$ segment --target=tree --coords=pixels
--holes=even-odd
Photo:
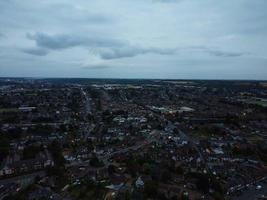
[[[54,159],[55,165],[56,165],[60,167],[64,166],[65,162],[65,160],[62,154],[62,149],[60,143],[57,141],[53,141],[49,147],[49,149]]]
[[[114,173],[115,171],[115,166],[113,165],[109,165],[108,168],[108,172],[110,175]]]
[[[189,197],[187,192],[183,191],[181,195],[181,200],[189,200]]]
[[[67,130],[66,125],[62,124],[60,126],[60,131],[62,132],[66,132]]]
[[[176,169],[176,173],[180,175],[182,175],[184,173],[184,169],[180,166],[177,166]]]
[[[152,197],[152,198],[156,196],[157,196],[158,190],[158,183],[154,181],[149,181],[145,183],[144,192],[147,197]]]
[[[10,145],[8,137],[5,136],[7,135],[1,134],[0,135],[0,161],[2,161],[8,154],[10,149]]]
[[[33,145],[29,145],[25,147],[23,151],[23,159],[31,159],[35,158],[35,157],[42,149],[42,147],[40,146]]]
[[[90,160],[90,165],[94,167],[100,167],[104,166],[104,163],[101,161],[95,156]]]
[[[171,174],[169,170],[164,170],[161,175],[161,181],[165,183],[167,183],[171,178]]]
[[[148,163],[144,163],[143,165],[143,169],[145,174],[149,175],[151,171],[151,168],[149,164]]]
[[[210,187],[209,180],[208,176],[203,174],[197,174],[197,180],[196,184],[198,188],[199,189],[205,193],[208,193]]]
[[[131,199],[131,195],[129,191],[127,190],[124,196],[124,199],[126,200],[130,200]]]

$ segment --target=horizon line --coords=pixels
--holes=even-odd
[[[51,77],[47,76],[41,77],[43,76],[0,76],[0,79],[83,79],[102,80],[158,80],[165,81],[163,80],[174,81],[253,81],[258,82],[263,81],[267,81],[267,79],[220,79],[206,78],[200,79],[202,78],[190,78],[192,79],[186,78],[176,78],[178,79],[170,78],[118,78],[114,77],[110,78],[92,77]]]

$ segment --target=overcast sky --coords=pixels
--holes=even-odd
[[[267,0],[74,0],[0,0],[0,76],[53,77],[136,78],[206,79],[267,79]]]

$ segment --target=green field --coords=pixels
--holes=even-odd
[[[0,108],[0,113],[14,112],[18,112],[19,111],[18,108]]]

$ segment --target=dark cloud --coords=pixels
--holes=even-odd
[[[35,41],[37,48],[25,49],[24,48],[23,52],[39,56],[43,56],[48,54],[48,50],[58,50],[70,48],[79,46],[89,48],[94,48],[97,50],[93,53],[100,55],[101,58],[105,60],[117,59],[130,57],[134,57],[139,55],[153,53],[151,54],[166,55],[170,55],[176,53],[177,51],[190,50],[203,52],[214,56],[221,57],[236,57],[244,55],[244,53],[223,51],[203,46],[197,46],[182,48],[167,49],[161,48],[153,48],[155,47],[146,48],[135,46],[131,46],[125,42],[118,40],[109,38],[89,37],[85,37],[77,35],[70,35],[64,34],[54,35],[50,35],[43,33],[36,33],[34,34],[27,34],[27,38]]]
[[[38,56],[44,56],[48,54],[49,53],[48,50],[41,48],[29,48],[27,49],[22,49],[22,52]]]
[[[247,53],[237,52],[229,52],[217,50],[207,50],[209,51],[206,51],[212,55],[219,57],[237,57],[245,55]]]
[[[36,33],[34,34],[27,34],[27,38],[31,40],[34,40],[37,46],[43,48],[51,49],[54,50],[65,49],[78,46],[101,47],[107,47],[122,46],[124,43],[120,41],[115,39],[103,38],[94,37],[94,38],[85,37],[77,35],[63,35],[65,34],[59,35],[50,35],[43,33]]]
[[[168,49],[150,48],[145,48],[126,46],[128,47],[118,48],[105,49],[99,52],[99,54],[103,60],[104,59],[108,60],[111,59],[116,59],[129,57],[133,57],[141,54],[145,54],[150,53],[162,55],[169,55],[175,53],[175,49]]]
[[[227,51],[223,51],[219,49],[205,46],[191,46],[183,49],[186,49],[196,51],[197,51],[210,54],[210,55],[218,57],[237,57],[242,56],[247,54],[249,53],[243,52],[237,52]]]
[[[48,49],[52,50],[56,50],[65,49],[73,47],[80,46],[97,49],[93,54],[99,54],[101,58],[107,60],[112,59],[116,59],[128,57],[133,57],[142,54],[154,53],[155,54],[164,55],[173,54],[175,51],[175,49],[146,48],[129,46],[126,42],[120,41],[115,39],[99,38],[97,37],[93,38],[85,37],[70,35],[50,35],[42,33],[37,33],[35,34],[27,34],[27,38],[36,42],[37,48],[23,50],[24,52],[29,53],[35,55],[45,55],[48,53]]]

